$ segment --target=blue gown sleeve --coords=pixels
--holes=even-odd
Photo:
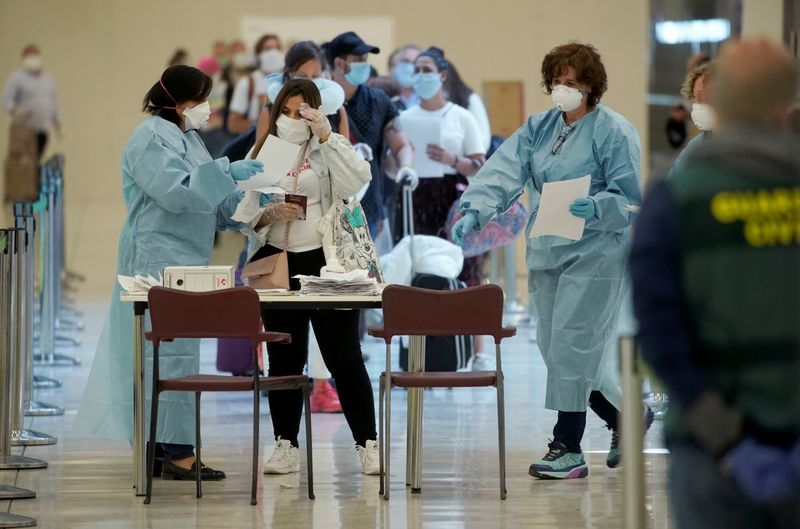
[[[243,223],[231,219],[239,203],[245,195],[245,191],[234,191],[220,203],[217,213],[217,231],[223,231],[228,230],[239,231],[244,227]]]
[[[587,221],[587,228],[610,232],[619,231],[629,226],[632,221],[634,214],[624,208],[630,205],[639,206],[641,202],[640,177],[640,164],[641,150],[638,134],[634,131],[626,131],[621,128],[613,128],[612,134],[593,144],[596,157],[603,172],[606,184],[605,189],[590,196],[596,204],[596,215]]]
[[[469,185],[459,201],[460,212],[473,211],[478,215],[478,227],[482,228],[498,215],[508,210],[519,198],[532,174],[530,163],[532,151],[533,137],[530,120],[506,140],[475,175],[469,179]]]
[[[135,183],[151,199],[164,209],[175,214],[189,211],[197,213],[215,213],[220,203],[235,190],[235,185],[229,171],[229,163],[227,158],[221,158],[196,167],[189,166],[176,150],[157,134],[153,134],[136,159],[131,160],[129,175]]]

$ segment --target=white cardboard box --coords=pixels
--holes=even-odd
[[[163,269],[163,286],[170,288],[198,292],[220,290],[235,287],[234,266],[170,266]]]

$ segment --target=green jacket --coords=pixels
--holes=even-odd
[[[765,130],[734,130],[709,142],[695,152],[690,162],[666,184],[678,211],[681,285],[691,328],[693,357],[708,379],[709,383],[728,405],[743,413],[745,433],[780,444],[796,439],[800,430],[800,241],[800,168],[795,153],[798,146],[788,146],[784,137]],[[680,408],[675,407],[668,419],[667,434],[669,438],[683,437],[687,433]]]

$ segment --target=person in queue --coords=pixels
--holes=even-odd
[[[234,135],[246,132],[257,122],[261,110],[266,100],[267,81],[266,76],[281,69],[284,59],[281,49],[281,43],[277,36],[272,34],[267,34],[259,38],[254,47],[254,55],[257,63],[255,69],[237,80],[231,97],[227,119],[227,130]]]
[[[800,263],[796,226],[800,213],[800,162],[796,138],[789,133],[789,118],[797,87],[797,68],[790,53],[780,45],[764,39],[750,39],[724,44],[718,62],[712,95],[717,118],[714,137],[698,148],[680,171],[650,189],[636,223],[630,261],[635,308],[643,357],[665,386],[672,402],[663,425],[669,454],[669,493],[675,524],[680,529],[734,528],[800,528]]]
[[[441,145],[429,144],[425,153],[419,153],[445,166],[443,178],[431,178],[435,175],[420,175],[419,183],[413,194],[414,208],[414,229],[416,234],[437,236],[446,238],[445,227],[449,211],[460,194],[459,187],[466,187],[469,178],[476,174],[485,161],[484,149],[479,128],[472,114],[466,109],[447,100],[443,92],[443,83],[448,74],[448,63],[441,48],[431,47],[419,54],[414,64],[413,86],[421,101],[419,105],[404,111],[397,119],[398,129],[402,131],[407,120],[423,118],[441,120]],[[482,255],[466,259],[460,278],[470,286],[476,286],[482,283]]]
[[[585,430],[587,405],[612,429],[611,446],[606,463],[613,468],[620,464],[618,411],[621,399],[617,374],[603,356],[614,353],[609,341],[614,340],[617,319],[625,292],[623,280],[632,214],[629,207],[640,204],[640,140],[634,127],[622,116],[600,103],[608,84],[605,68],[597,50],[593,46],[574,42],[553,48],[545,57],[541,65],[542,86],[551,97],[556,108],[530,116],[526,123],[504,142],[470,182],[459,203],[463,217],[452,228],[453,241],[461,242],[464,234],[482,228],[498,214],[508,210],[521,195],[528,182],[532,182],[531,215],[527,231],[528,236],[536,218],[545,182],[559,182],[590,175],[589,195],[575,200],[569,207],[569,213],[585,221],[585,229],[579,241],[552,235],[528,238],[526,263],[529,269],[529,289],[534,303],[539,347],[547,370],[545,407],[559,412],[547,454],[528,468],[531,475],[543,479],[585,478],[589,472],[580,445]],[[647,423],[652,422],[652,412],[647,408]]]
[[[386,216],[384,198],[393,194],[393,183],[384,176],[382,165],[382,154],[387,146],[399,169],[394,176],[398,182],[409,181],[414,185],[418,177],[413,168],[413,150],[404,134],[395,128],[395,119],[398,115],[397,109],[385,93],[366,84],[371,74],[371,67],[367,59],[369,55],[379,53],[379,48],[365,43],[356,33],[349,31],[339,35],[322,46],[332,70],[332,79],[345,90],[345,103],[350,125],[350,139],[354,146],[363,144],[369,147],[368,158],[373,178],[360,201],[369,225],[370,234],[374,240],[383,228]],[[332,122],[338,125],[338,116],[333,116]]]
[[[287,82],[277,95],[270,116],[267,133],[302,146],[305,156],[298,171],[292,171],[278,184],[284,191],[308,196],[305,220],[298,220],[299,207],[279,201],[268,206],[254,224],[250,234],[251,248],[255,249],[251,262],[287,250],[291,290],[299,290],[298,274],[318,276],[326,261],[319,224],[333,203],[351,197],[371,179],[370,164],[359,158],[346,138],[333,132],[326,116],[317,109],[322,105],[317,84],[308,79],[298,78]],[[293,335],[292,344],[268,344],[269,376],[301,375],[308,356],[309,322],[313,328],[322,356],[336,383],[343,412],[353,436],[364,474],[375,475],[379,470],[372,385],[363,361],[359,337],[360,311],[322,310],[264,311],[262,315],[266,330],[280,329]],[[303,405],[302,393],[298,391],[269,392],[269,401],[276,445],[264,468],[265,474],[287,474],[299,471],[298,435]]]
[[[143,98],[143,111],[151,115],[137,127],[124,149],[122,156],[122,191],[127,211],[119,242],[117,274],[129,276],[140,275],[159,277],[164,267],[176,265],[209,265],[215,232],[219,229],[242,229],[243,225],[232,221],[231,217],[241,197],[236,188],[236,181],[246,180],[263,170],[263,164],[252,159],[229,163],[227,158],[212,159],[197,132],[211,115],[207,99],[212,87],[212,80],[196,68],[179,65],[167,68]],[[78,430],[113,439],[132,441],[133,405],[131,387],[133,376],[133,310],[120,301],[121,287],[115,283],[110,309],[100,336],[88,381],[76,421]],[[202,480],[224,480],[224,472],[212,469],[195,460],[194,397],[192,393],[168,392],[160,397],[157,439],[163,452],[162,475],[166,478],[195,480],[195,465],[201,464]],[[199,373],[199,340],[181,340],[160,346],[160,371],[165,379]],[[152,346],[148,343],[146,349],[146,371],[152,370]]]
[[[712,137],[712,132],[715,126],[716,120],[715,114],[711,100],[716,63],[712,61],[704,63],[690,71],[685,80],[681,90],[681,95],[692,103],[691,119],[700,132],[685,146],[674,162],[667,176],[671,176],[682,169],[693,152]]]
[[[347,115],[343,105],[344,101],[344,93],[340,86],[327,78],[325,69],[326,63],[325,55],[321,47],[312,41],[301,41],[292,46],[288,51],[285,57],[285,63],[279,75],[269,76],[267,91],[267,102],[260,114],[255,138],[261,138],[266,133],[270,118],[270,111],[272,104],[272,100],[277,94],[282,86],[291,79],[300,78],[312,80],[316,83],[321,93],[323,112],[327,114],[338,114],[337,127],[334,131],[349,139],[350,130]]]
[[[421,48],[415,44],[411,43],[400,47],[393,52],[389,58],[388,65],[392,79],[396,82],[399,87],[400,92],[397,96],[391,97],[392,102],[394,103],[398,111],[402,112],[419,104],[420,99],[413,87],[414,63],[416,59],[421,52]]]

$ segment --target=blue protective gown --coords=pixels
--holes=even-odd
[[[521,195],[527,182],[532,182],[531,215],[526,231],[528,235],[536,217],[544,183],[577,178],[591,174],[590,195],[596,205],[596,216],[587,220],[582,240],[576,241],[554,236],[528,238],[526,261],[529,269],[529,287],[537,317],[538,344],[548,371],[545,406],[549,409],[564,411],[585,411],[591,390],[601,391],[611,403],[619,407],[620,397],[613,358],[617,320],[625,290],[625,261],[632,215],[625,207],[640,204],[640,142],[636,129],[620,115],[600,104],[594,110],[577,121],[557,154],[551,152],[565,125],[562,113],[556,109],[534,115],[500,147],[472,179],[460,202],[461,211],[475,210],[481,228],[498,214],[507,211]]]
[[[174,265],[208,265],[211,256],[215,230],[240,229],[240,225],[230,220],[240,197],[230,173],[228,158],[212,159],[196,131],[184,132],[174,124],[159,117],[150,117],[138,127],[125,147],[122,157],[123,194],[127,209],[127,216],[119,240],[117,273],[130,276],[135,274],[159,276],[164,267]],[[115,281],[111,304],[97,347],[90,375],[76,421],[76,429],[108,438],[131,441],[133,426],[133,305],[120,302],[121,286]],[[169,443],[194,444],[194,397],[192,393],[168,392],[160,396],[157,441]],[[163,343],[160,348],[160,375],[165,379],[199,372],[199,340],[179,340],[173,343]],[[152,346],[146,342],[146,390],[148,417],[152,361]]]
[[[712,131],[702,131],[693,138],[679,154],[667,174],[667,178],[671,178],[676,173],[683,169],[695,150],[712,137]]]

